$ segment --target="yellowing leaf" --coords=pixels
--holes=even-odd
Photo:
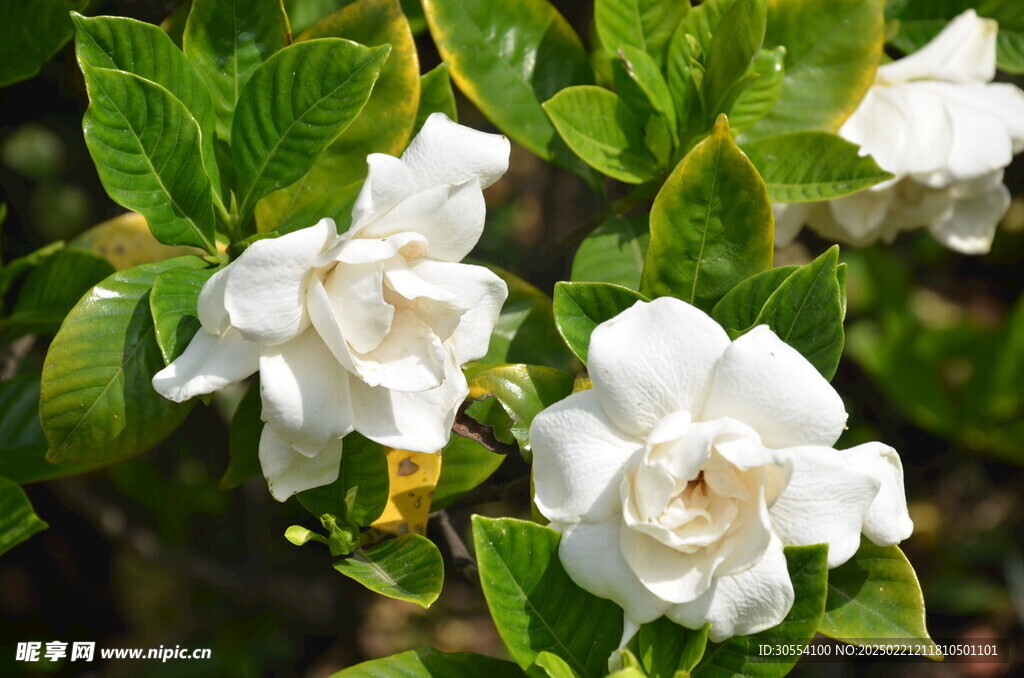
[[[395,449],[389,449],[386,454],[390,481],[390,495],[382,515],[370,526],[381,531],[395,535],[416,534],[425,535],[433,492],[440,476],[441,462],[441,453],[418,453]]]
[[[123,270],[139,265],[192,254],[205,255],[204,250],[186,246],[170,246],[160,243],[152,234],[144,217],[137,212],[129,212],[115,218],[101,223],[87,230],[70,242],[69,247],[88,251],[107,260],[117,270]]]

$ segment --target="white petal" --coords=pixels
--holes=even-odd
[[[535,500],[538,510],[550,520],[564,522],[604,522],[619,514],[619,496],[623,467],[627,460],[642,449],[643,443],[618,430],[603,411],[593,389],[576,393],[549,407],[536,416],[530,428],[530,439],[533,450]]]
[[[620,551],[620,524],[615,520],[597,524],[568,524],[552,523],[552,527],[562,532],[559,548],[559,557],[565,569],[576,584],[594,595],[611,600],[623,608],[627,619],[634,624],[643,624],[654,620],[663,615],[670,605],[647,591],[630,569]]]
[[[996,40],[999,26],[995,20],[979,18],[973,8],[962,13],[950,22],[939,34],[923,47],[910,55],[879,67],[876,78],[876,82],[893,83],[925,79],[955,82],[988,82],[994,78],[996,65]]]
[[[226,331],[230,324],[229,317],[224,305],[224,294],[230,266],[217,270],[204,284],[198,298],[198,317],[203,328],[211,334],[220,335]]]
[[[271,424],[277,433],[299,451],[312,457],[330,440],[344,435],[354,429],[349,390],[349,373],[338,363],[316,331],[312,328],[290,342],[262,349],[259,363],[260,369],[263,420]]]
[[[394,307],[385,301],[383,286],[383,268],[381,263],[349,264],[343,262],[338,264],[327,276],[323,285],[336,324],[345,340],[354,351],[367,352],[378,347],[391,328],[395,312]]]
[[[306,303],[311,322],[316,331],[339,364],[354,374],[355,369],[351,356],[351,348],[342,333],[341,326],[341,320],[336,313],[321,281],[315,275],[311,280],[307,290]],[[390,326],[390,319],[388,319],[388,326],[383,330],[381,337]],[[351,318],[346,317],[347,321],[352,322]],[[363,328],[370,323],[363,323]]]
[[[873,441],[842,452],[848,463],[871,474],[880,481],[880,489],[868,512],[863,525],[863,532],[875,545],[886,546],[896,544],[906,539],[912,534],[914,526],[908,512],[904,486],[903,469],[899,455],[893,448]]]
[[[305,295],[312,268],[320,253],[337,237],[333,220],[324,219],[314,226],[287,234],[278,238],[261,240],[254,243],[229,267],[230,272],[225,282],[224,303],[234,327],[238,328],[245,338],[263,344],[277,344],[293,339],[304,331],[309,322],[305,307]]]
[[[735,635],[748,635],[773,627],[781,622],[789,612],[795,597],[784,554],[782,542],[777,538],[773,538],[760,561],[754,567],[736,575],[717,578],[711,588],[698,599],[672,607],[667,612],[668,618],[691,629],[700,629],[706,622],[711,622],[709,637],[712,642],[721,642]]]
[[[390,330],[378,347],[364,354],[352,353],[351,357],[358,377],[371,387],[379,386],[396,391],[411,392],[420,392],[439,387],[445,376],[445,364],[447,352],[438,338],[425,323],[418,319],[414,313],[404,308],[395,313]]]
[[[947,220],[931,225],[930,231],[934,237],[948,247],[964,254],[985,254],[990,250],[997,226],[1009,208],[1011,200],[1009,191],[1004,185],[999,184],[991,190],[980,195],[954,201],[952,213]]]
[[[734,341],[726,350],[717,366],[701,419],[708,420],[728,416],[745,423],[758,432],[764,445],[773,449],[803,445],[833,445],[843,431],[847,417],[841,398],[831,386],[801,354],[783,341],[765,325],[760,325]]]
[[[841,453],[827,447],[795,447],[779,452],[793,464],[789,482],[769,510],[774,531],[786,545],[807,545],[825,543],[829,544],[828,565],[833,568],[847,561],[859,547],[861,529],[870,506],[879,492],[880,481],[868,471],[847,463]]]
[[[428,259],[418,259],[410,263],[411,268],[420,278],[454,295],[456,303],[465,310],[462,315],[449,343],[453,346],[457,363],[461,365],[483,357],[487,352],[491,336],[503,304],[508,296],[507,284],[491,271],[481,266],[432,261]]]
[[[774,243],[776,247],[783,247],[793,242],[806,222],[810,211],[816,206],[812,203],[772,203],[774,218]]]
[[[467,381],[450,356],[445,362],[445,381],[437,388],[416,393],[403,393],[380,387],[371,387],[354,377],[351,381],[352,402],[357,430],[366,437],[386,446],[416,452],[436,452],[447,444],[457,409],[469,393]]]
[[[348,234],[357,235],[364,224],[390,209],[414,192],[414,181],[407,167],[400,159],[386,154],[375,153],[367,156],[368,174],[353,207],[352,214],[352,224]]]
[[[482,188],[487,188],[499,179],[507,170],[510,147],[509,141],[503,136],[485,133],[454,123],[441,113],[434,113],[428,118],[419,132],[402,155],[401,159],[408,169],[419,190],[441,185],[457,185],[476,179]]]
[[[258,369],[258,346],[243,339],[239,333],[230,328],[220,338],[200,329],[182,354],[169,365],[155,374],[152,380],[153,388],[166,398],[180,403],[195,396],[212,393],[249,376]]]
[[[636,529],[625,527],[620,532],[620,543],[622,554],[634,575],[650,593],[665,601],[672,603],[688,602],[694,600],[707,591],[711,585],[719,563],[708,549],[700,549],[693,553],[686,553],[670,548],[657,539]]]
[[[275,499],[282,502],[298,492],[332,483],[338,478],[343,447],[341,438],[329,441],[317,455],[311,458],[300,453],[274,432],[270,425],[264,425],[259,446],[259,457],[262,469],[272,495]]]
[[[417,232],[424,236],[428,244],[426,256],[443,261],[458,262],[471,251],[478,241],[483,230],[485,217],[485,205],[482,191],[478,183],[474,180],[458,185],[446,184],[429,188],[406,198],[390,210],[370,221],[359,230],[359,238],[380,238],[403,232]]]
[[[404,256],[407,260],[422,256],[426,253],[428,245],[426,238],[420,233],[409,231],[395,234],[385,237],[364,238],[360,237],[347,239],[343,241],[333,250],[328,254],[334,259],[345,264],[362,264],[382,262],[397,256]]]
[[[650,302],[640,302],[593,330],[588,354],[589,374],[605,411],[620,429],[644,438],[657,421],[669,414],[679,411],[698,412],[702,410],[715,365],[730,342],[724,330],[702,311],[678,299],[663,297]]]
[[[850,243],[856,246],[865,246],[876,241],[887,232],[888,212],[896,197],[896,187],[879,190],[870,189],[829,201],[820,209],[812,210],[808,223],[816,231],[827,239]]]

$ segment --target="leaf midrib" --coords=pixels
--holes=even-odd
[[[718,176],[723,144],[725,143],[719,139],[716,148],[715,166],[712,175],[712,182],[709,191],[709,198],[708,209],[701,235],[701,244],[695,264],[693,283],[691,291],[690,303],[694,304],[697,290],[703,253],[706,246],[708,229],[712,212],[712,203],[714,199]]]

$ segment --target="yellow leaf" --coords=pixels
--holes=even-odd
[[[416,534],[425,535],[427,522],[430,510],[432,496],[440,474],[441,464],[441,454],[412,452],[390,448],[386,454],[389,469],[390,487],[390,496],[383,512],[371,527],[393,535]]]
[[[117,270],[122,270],[146,263],[151,263],[175,257],[193,254],[204,255],[204,250],[185,246],[170,246],[160,243],[152,234],[144,217],[136,212],[129,212],[118,217],[101,223],[85,231],[69,243],[69,247],[88,251],[105,259]]]

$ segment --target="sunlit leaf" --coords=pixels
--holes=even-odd
[[[431,541],[420,535],[408,535],[385,541],[373,546],[356,550],[351,556],[335,562],[334,568],[341,573],[357,581],[376,593],[392,598],[415,603],[426,608],[436,600],[441,590],[443,579],[443,559],[438,549]]]
[[[583,362],[587,363],[587,351],[592,331],[601,323],[614,317],[640,300],[648,300],[641,294],[631,289],[607,283],[556,282],[554,297],[554,309],[556,326],[566,343]]]

